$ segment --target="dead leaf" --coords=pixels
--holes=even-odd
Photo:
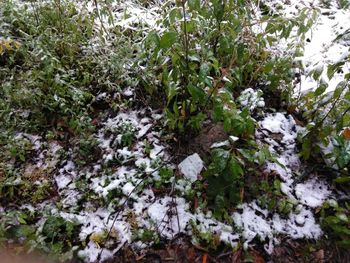
[[[259,252],[255,250],[251,250],[250,253],[253,258],[253,262],[256,263],[265,263],[265,261],[263,257],[261,256]]]
[[[204,254],[202,259],[202,263],[207,263],[208,254]]]
[[[319,250],[314,253],[315,258],[315,262],[319,263],[323,263],[324,261],[324,250],[322,249]]]
[[[198,198],[196,197],[194,197],[194,209],[195,211],[198,207]]]
[[[240,198],[241,202],[243,202],[244,196],[244,188],[243,186],[240,190]]]
[[[195,251],[193,247],[192,247],[188,249],[187,252],[187,258],[188,262],[194,262],[195,258]]]
[[[232,254],[231,259],[231,263],[240,263],[243,261],[241,260],[242,250],[240,249],[236,251]]]
[[[349,129],[348,127],[344,129],[342,133],[342,135],[345,139],[346,140],[350,140],[350,127]]]

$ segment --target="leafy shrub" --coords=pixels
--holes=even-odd
[[[213,200],[214,205],[216,214],[220,217],[224,210],[232,205],[236,205],[240,200],[241,187],[243,186],[243,182],[242,177],[244,174],[243,165],[242,161],[228,151],[221,149],[216,149],[212,151],[212,162],[209,166],[207,171],[206,176],[208,183],[208,187],[207,192],[209,200]]]
[[[326,171],[337,187],[338,185],[348,186],[350,179],[349,171],[350,167],[350,96],[350,73],[344,74],[344,79],[338,83],[334,90],[328,91],[328,85],[321,77],[322,73],[326,72],[329,80],[332,80],[337,73],[344,72],[343,67],[350,62],[350,55],[340,61],[324,66],[316,68],[308,74],[318,83],[317,89],[309,92],[302,97],[299,106],[305,120],[309,123],[306,127],[306,130],[302,137],[302,157],[307,160],[312,159],[316,159],[322,155],[324,163],[319,164],[323,172]],[[350,235],[349,228],[349,204],[342,202],[334,206],[327,203],[322,211],[322,226],[332,239],[336,240],[339,245],[344,246],[350,246],[348,241]],[[333,42],[338,41],[343,38],[348,30],[345,30],[345,34],[340,34]]]
[[[327,230],[328,238],[336,240],[337,244],[343,247],[349,248],[350,246],[349,237],[350,239],[350,228],[349,230],[350,222],[350,205],[346,202],[344,207],[338,205],[337,203],[333,204],[328,202],[324,204],[321,212],[322,224],[323,229]]]
[[[253,28],[253,21],[250,8],[245,1],[221,1],[213,0],[204,2],[183,0],[176,2],[175,6],[168,9],[162,23],[164,29],[162,33],[150,32],[144,43],[147,50],[144,57],[148,59],[145,83],[149,91],[153,92],[157,89],[166,97],[166,108],[167,124],[170,128],[182,132],[190,128],[198,130],[203,120],[207,117],[204,113],[212,109],[212,102],[216,100],[222,90],[227,89],[233,94],[247,87],[259,85],[265,86],[274,91],[283,84],[291,88],[291,81],[292,75],[290,71],[291,65],[288,59],[274,57],[266,48],[282,38],[288,38],[294,26],[304,27],[298,31],[301,34],[305,33],[311,24],[305,10],[294,20],[287,20],[277,16],[275,17],[264,16],[261,23],[266,22],[267,26],[264,32],[257,32]],[[148,72],[156,73],[153,79]],[[272,37],[273,33],[278,37]]]

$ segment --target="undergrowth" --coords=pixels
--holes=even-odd
[[[209,155],[205,156],[207,167],[202,180],[186,194],[190,202],[200,193],[203,210],[213,210],[213,216],[223,222],[230,222],[229,214],[250,195],[257,196],[262,207],[287,215],[293,208],[293,203],[282,197],[279,179],[261,180],[261,172],[266,161],[278,162],[267,146],[256,143],[255,136],[259,118],[267,111],[284,110],[298,116],[306,124],[300,139],[301,155],[305,162],[314,162],[319,170],[327,172],[335,188],[348,189],[350,181],[350,74],[346,74],[334,91],[327,90],[327,85],[320,76],[325,69],[330,80],[350,61],[349,55],[337,63],[316,69],[309,74],[319,83],[317,89],[301,96],[295,96],[295,70],[302,68],[294,60],[302,51],[305,35],[315,22],[319,10],[301,10],[298,16],[288,19],[270,10],[259,1],[179,0],[164,4],[157,31],[125,29],[115,25],[108,1],[98,1],[92,10],[80,9],[78,4],[71,1],[54,0],[45,2],[36,1],[20,6],[11,1],[2,2],[0,15],[0,67],[0,148],[0,192],[1,206],[18,206],[26,202],[36,205],[52,198],[57,190],[50,179],[55,169],[31,170],[27,163],[32,163],[35,141],[29,134],[37,134],[48,141],[59,141],[63,146],[59,154],[64,157],[71,148],[78,165],[82,167],[101,158],[101,151],[94,135],[98,130],[101,119],[120,110],[133,107],[148,96],[159,99],[164,117],[159,125],[169,137],[187,143],[188,139],[199,134],[205,123],[217,124],[223,127],[229,141],[228,145],[211,149]],[[0,240],[25,240],[29,250],[36,248],[64,260],[75,257],[77,249],[83,245],[77,238],[79,224],[55,215],[49,216],[40,230],[34,227],[42,215],[40,211],[27,212],[12,210],[0,218]],[[350,229],[349,200],[345,199],[335,203],[325,203],[320,210],[320,221],[329,239],[334,240],[341,246],[349,247]],[[149,179],[149,184],[157,190],[170,187],[177,173],[168,167],[161,167],[155,162],[160,171],[158,180]],[[128,149],[136,142],[136,131],[130,123],[124,123],[111,133],[121,134],[119,146]],[[220,246],[216,236],[198,230],[196,224],[191,222],[196,241],[207,248],[214,249]],[[90,196],[84,182],[78,182],[88,198],[96,202],[113,204],[123,196],[117,188],[109,192],[105,202]],[[159,235],[151,230],[134,230],[134,240],[145,242],[155,239],[159,242]],[[288,40],[292,51],[289,55],[279,56],[270,51],[282,40]],[[136,101],[123,98],[123,91],[131,87],[137,95]],[[102,245],[110,235],[103,232],[100,236],[94,236],[95,242]],[[257,185],[244,185],[247,177],[256,177]],[[255,12],[258,2],[265,11],[259,18]],[[273,96],[279,103],[277,110],[269,101]],[[37,178],[44,179],[44,184],[34,184]],[[145,138],[145,150],[149,155],[150,149]],[[118,165],[129,160],[112,160]],[[341,41],[346,35],[337,36],[334,41]],[[106,172],[111,173],[111,168],[106,165]],[[325,155],[323,148],[331,149]]]

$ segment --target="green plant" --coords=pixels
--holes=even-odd
[[[198,228],[196,224],[193,220],[190,220],[190,224],[192,229],[193,234],[193,238],[195,242],[199,244],[206,249],[208,249],[215,250],[220,244],[220,236],[216,234],[214,234],[208,231],[202,231],[199,229]]]
[[[20,138],[16,137],[10,139],[7,144],[6,147],[7,153],[9,153],[9,156],[13,158],[18,161],[24,162],[29,156],[32,151],[32,144],[30,140],[24,137]]]
[[[163,94],[166,99],[166,122],[169,128],[182,132],[189,129],[198,130],[203,120],[207,118],[205,113],[212,110],[212,103],[220,94],[222,89],[226,88],[232,93],[238,92],[246,87],[253,86],[259,83],[269,83],[264,89],[276,90],[282,83],[290,88],[292,76],[290,72],[291,66],[289,59],[273,57],[267,50],[267,46],[271,45],[281,38],[288,38],[292,30],[295,26],[299,27],[298,34],[302,37],[311,25],[315,15],[309,19],[307,12],[303,10],[298,18],[287,20],[277,14],[273,17],[265,16],[258,23],[267,22],[266,30],[256,34],[253,29],[253,18],[250,14],[250,7],[243,1],[222,1],[214,0],[202,2],[181,0],[176,2],[175,6],[167,11],[162,22],[165,29],[161,34],[154,32],[149,33],[144,43],[147,51],[144,56],[148,59],[147,70],[156,73],[155,78],[148,77],[144,80],[146,88],[152,92],[160,86],[165,87],[157,91]],[[146,72],[146,77],[151,75]],[[287,89],[287,94],[291,91]]]
[[[96,94],[104,92],[115,92],[121,89],[126,82],[131,83],[130,70],[124,70],[126,62],[132,59],[135,44],[131,43],[129,37],[125,36],[116,27],[111,34],[116,39],[111,43],[118,45],[119,53],[105,46],[105,40],[102,36],[98,41],[94,37],[105,33],[94,31],[96,16],[83,10],[78,10],[77,5],[71,1],[65,1],[37,2],[28,7],[29,3],[19,6],[11,1],[5,1],[2,6],[2,15],[0,19],[0,23],[6,25],[0,29],[0,33],[9,38],[0,42],[0,80],[2,88],[0,92],[0,117],[6,125],[2,129],[33,132],[47,132],[51,137],[62,139],[94,130],[91,117],[94,107],[100,107],[95,99]],[[109,102],[113,108],[118,108],[121,100],[114,100]],[[105,13],[108,9],[104,6],[99,12]]]
[[[158,233],[155,231],[148,229],[139,229],[133,233],[133,234],[135,240],[139,240],[143,242],[153,242],[156,244],[158,244],[160,242],[160,238]]]
[[[35,213],[31,213],[27,211],[17,211],[12,210],[2,212],[2,215],[0,219],[0,244],[9,240],[13,240],[21,243],[25,245],[29,244],[31,241],[36,240],[37,237],[36,232],[36,228],[32,225],[35,221]]]
[[[262,180],[248,187],[248,192],[254,196],[260,196],[257,200],[260,207],[265,208],[272,212],[278,211],[279,213],[287,216],[293,207],[293,205],[284,196],[281,192],[280,187],[281,181],[277,179],[270,183],[268,180]]]
[[[82,135],[80,139],[76,146],[76,154],[75,158],[77,163],[81,165],[83,165],[87,163],[92,162],[100,157],[101,151],[99,147],[98,142],[93,136],[89,135]]]
[[[345,247],[349,248],[350,246],[350,205],[347,203],[345,203],[344,207],[340,206],[336,203],[330,202],[326,202],[323,206],[321,212],[321,220],[322,226],[327,232],[328,238],[334,239],[339,246]]]
[[[118,130],[121,135],[121,140],[120,142],[122,146],[131,146],[134,141],[136,138],[136,128],[130,123],[126,122],[119,126]]]
[[[350,57],[348,56],[340,61],[327,65],[318,66],[308,74],[318,83],[317,89],[309,92],[299,100],[299,106],[305,120],[309,123],[306,127],[306,130],[302,136],[302,145],[301,156],[306,160],[310,159],[317,160],[319,155],[323,157],[324,162],[317,165],[323,173],[325,170],[333,180],[335,187],[347,187],[350,180],[349,172],[350,164],[350,117],[349,113],[350,109],[350,73],[343,74],[344,78],[336,86],[334,90],[329,90],[328,84],[324,81],[322,76],[326,73],[329,80],[333,79],[336,73],[341,73],[346,64],[350,62]],[[328,234],[330,239],[335,240],[340,246],[349,246],[348,238],[349,240],[349,206],[347,202],[342,202],[333,206],[329,203],[325,204],[321,211],[322,219],[322,227]],[[345,33],[338,35],[332,42],[337,42],[346,36],[347,29]]]
[[[18,170],[13,170],[11,169],[4,172],[4,178],[0,178],[0,196],[2,204],[9,203],[17,204],[25,201],[30,202],[34,204],[38,203],[50,197],[52,193],[52,184],[44,181],[40,181],[40,184],[35,184],[31,178],[27,178]]]
[[[164,187],[165,184],[169,183],[171,178],[173,177],[174,173],[172,169],[167,167],[163,167],[159,169],[159,180],[155,181],[155,187],[158,188]]]
[[[242,178],[244,174],[243,163],[241,159],[233,153],[222,149],[213,149],[211,158],[212,162],[209,166],[205,176],[208,182],[207,194],[208,198],[214,209],[214,213],[217,217],[221,217],[223,213],[229,206],[238,204],[240,200],[240,193],[243,181]]]

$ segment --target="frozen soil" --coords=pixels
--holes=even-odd
[[[129,257],[146,262],[153,260],[157,262],[167,257],[178,262],[193,262],[209,251],[202,247],[193,227],[201,233],[209,233],[222,242],[221,251],[211,257],[219,262],[227,261],[227,248],[240,246],[266,258],[278,258],[292,246],[302,250],[298,241],[314,243],[324,235],[318,219],[319,208],[326,202],[337,202],[337,194],[322,176],[310,173],[300,177],[305,168],[299,157],[297,138],[304,130],[288,112],[263,111],[268,105],[251,89],[247,89],[239,99],[241,105],[253,111],[257,108],[262,111],[255,134],[257,143],[266,143],[278,162],[267,162],[262,172],[281,181],[282,198],[292,206],[287,214],[267,210],[258,199],[242,203],[229,216],[231,221],[222,222],[214,218],[211,211],[200,204],[195,206],[190,198],[195,184],[203,180],[201,175],[206,169],[204,158],[208,147],[227,147],[225,134],[221,134],[220,140],[210,139],[197,151],[189,150],[187,156],[177,157],[167,141],[167,136],[162,129],[162,113],[148,108],[123,110],[106,113],[104,118],[98,120],[97,131],[91,136],[93,148],[89,156],[81,156],[76,146],[68,147],[57,141],[44,141],[40,135],[18,133],[16,140],[26,140],[31,145],[32,157],[25,167],[25,173],[29,174],[34,185],[51,184],[52,197],[38,203],[22,203],[16,208],[25,211],[40,211],[41,219],[34,224],[39,235],[47,218],[54,214],[79,225],[78,238],[82,245],[74,248],[79,258],[85,262],[93,262],[117,259],[127,261]],[[300,59],[305,69],[301,74],[301,91],[316,88],[309,74],[314,69],[325,75],[325,64],[343,59],[349,47],[348,39],[331,42],[339,32],[349,27],[350,12],[342,10],[332,4],[328,7],[320,7],[321,13],[317,23],[305,45],[305,54]],[[135,25],[141,24],[145,27],[156,27],[157,7],[147,9],[133,2],[125,2],[116,13],[116,24],[135,31]],[[317,7],[319,3],[315,1],[269,1],[272,9],[281,4],[286,15],[294,15],[303,5]],[[131,87],[120,94],[126,101],[135,96]],[[10,212],[14,207],[1,204],[0,212]],[[121,14],[126,10],[130,11],[128,19],[122,19]],[[244,251],[239,249],[232,254],[233,258]],[[325,259],[318,254],[312,254],[317,258]],[[338,73],[340,79],[346,72]],[[108,237],[101,242],[101,236]],[[94,7],[87,5],[88,10]],[[334,88],[331,82],[329,88]]]

